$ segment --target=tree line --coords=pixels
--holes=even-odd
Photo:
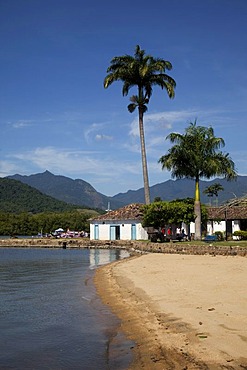
[[[25,212],[19,214],[0,212],[0,235],[11,236],[21,235],[34,236],[38,235],[38,233],[47,234],[51,233],[56,229],[61,227],[65,230],[69,229],[72,230],[89,232],[89,218],[92,217],[92,214],[86,212],[74,211],[69,212],[56,213],[52,212],[47,212],[36,214],[32,214]]]

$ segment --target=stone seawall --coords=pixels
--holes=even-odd
[[[176,244],[168,243],[162,244],[158,244],[150,243],[147,249],[148,252],[174,254],[200,255],[210,255],[214,256],[218,255],[231,256],[243,256],[243,257],[247,256],[247,247],[233,246],[220,246],[211,244],[199,245],[192,245],[188,244],[184,243]]]
[[[86,238],[74,239],[56,239],[42,238],[40,239],[35,238],[31,239],[0,239],[0,247],[12,247],[35,248],[41,247],[42,248],[105,248],[109,249],[114,248],[123,248],[128,250],[132,253],[149,253],[151,252],[156,253],[177,254],[200,255],[205,255],[207,254],[212,255],[247,256],[247,247],[242,247],[237,245],[229,246],[209,244],[195,245],[189,244],[185,242],[175,243],[156,243],[141,241],[108,241],[90,240]]]

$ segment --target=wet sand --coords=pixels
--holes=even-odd
[[[137,257],[133,257],[104,266],[96,271],[95,280],[96,287],[103,300],[121,320],[121,330],[137,344],[133,347],[134,361],[129,369],[148,369],[152,370],[161,369],[227,369],[242,370],[247,368],[247,258],[237,256],[203,256],[164,254],[148,254]]]

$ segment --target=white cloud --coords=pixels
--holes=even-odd
[[[70,174],[74,176],[83,176],[83,174],[91,174],[99,176],[103,175],[104,177],[108,176],[112,178],[117,175],[124,172],[131,173],[136,173],[138,170],[138,163],[128,160],[120,162],[118,158],[113,158],[112,155],[106,155],[105,153],[94,151],[84,151],[65,149],[60,149],[52,147],[45,147],[41,148],[37,148],[31,151],[13,154],[9,159],[9,163],[13,163],[17,160],[24,163],[27,161],[42,170],[46,170],[47,169],[51,171]],[[9,166],[10,170],[15,165]],[[7,161],[5,165],[7,169]]]
[[[108,141],[113,139],[113,137],[108,135],[101,134],[97,134],[96,133],[95,138],[97,141],[102,141],[106,140]]]
[[[98,132],[101,132],[107,125],[107,123],[92,123],[84,132],[84,136],[86,143],[90,143],[93,140],[98,140],[96,141],[105,140],[112,140],[113,137],[112,136],[101,133]]]
[[[15,162],[10,161],[6,160],[2,160],[1,162],[0,160],[0,177],[3,177],[17,173],[20,168]]]
[[[30,120],[19,120],[15,122],[10,122],[10,126],[11,124],[13,128],[19,129],[30,126],[32,125],[34,121]]]
[[[145,114],[144,119],[144,128],[147,156],[150,157],[159,159],[162,154],[166,151],[169,144],[165,139],[168,134],[179,124],[182,130],[189,120],[197,115],[199,111],[193,110],[182,110],[180,111],[172,111],[155,113],[149,114]],[[129,131],[130,143],[126,143],[125,147],[132,152],[140,152],[140,146],[139,129],[138,116],[131,122]]]
[[[95,130],[97,130],[103,126],[95,123],[92,124],[88,127],[88,128],[84,130],[84,137],[87,143],[90,142],[92,134],[94,134]]]
[[[198,115],[199,112],[195,110],[184,110],[180,111],[175,111],[161,112],[149,114],[144,114],[144,127],[145,133],[149,134],[153,132],[157,133],[157,136],[160,132],[160,130],[171,130],[175,123],[182,122],[182,123],[186,122],[190,119],[194,120],[194,117]],[[129,134],[131,136],[139,136],[139,129],[138,116],[131,122]]]

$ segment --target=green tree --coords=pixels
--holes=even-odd
[[[165,225],[169,225],[173,224],[176,225],[180,225],[182,222],[188,225],[195,221],[194,206],[194,200],[190,198],[185,199],[177,199],[169,202],[165,201],[157,201],[143,207],[143,221],[142,223],[143,227],[149,227],[160,228]],[[203,222],[207,222],[207,214],[206,207],[202,205],[202,218]]]
[[[115,81],[123,81],[123,86],[122,90],[123,96],[127,96],[131,88],[135,86],[137,87],[137,95],[133,95],[130,99],[131,103],[127,106],[130,113],[134,112],[138,106],[139,120],[139,126],[141,149],[142,164],[144,185],[145,201],[146,205],[150,203],[150,195],[148,174],[146,154],[144,132],[143,116],[146,111],[153,90],[153,86],[158,86],[167,91],[169,97],[173,98],[175,94],[174,90],[176,85],[175,80],[164,72],[167,70],[172,70],[172,65],[170,62],[160,58],[154,58],[153,56],[145,54],[145,50],[142,50],[138,44],[136,47],[134,56],[128,55],[114,57],[111,61],[111,65],[107,69],[107,75],[104,80],[104,87],[107,88]]]
[[[158,202],[162,201],[161,197],[158,196],[154,198],[153,202]]]
[[[144,206],[143,222],[142,223],[143,227],[149,227],[151,226],[155,228],[159,228],[169,224],[173,224],[178,225],[184,222],[188,224],[195,220],[193,204],[185,201],[174,201],[170,202],[164,201],[160,201],[158,202],[154,202],[148,205]]]
[[[211,197],[216,196],[216,205],[218,205],[218,195],[219,191],[223,191],[224,189],[224,188],[221,184],[217,183],[215,183],[211,185],[206,188],[203,192],[203,193],[208,195],[208,197]],[[210,204],[211,206],[211,201]]]
[[[215,137],[213,127],[196,126],[196,120],[193,124],[192,121],[185,130],[185,134],[175,133],[169,134],[166,138],[174,145],[169,149],[168,153],[159,159],[163,169],[167,169],[170,171],[173,178],[189,178],[195,180],[195,185],[194,212],[196,217],[195,220],[195,240],[201,240],[201,211],[200,196],[199,179],[204,178],[209,179],[214,176],[223,176],[229,180],[234,179],[236,176],[235,165],[228,153],[226,155],[219,149],[225,145],[223,138]]]

